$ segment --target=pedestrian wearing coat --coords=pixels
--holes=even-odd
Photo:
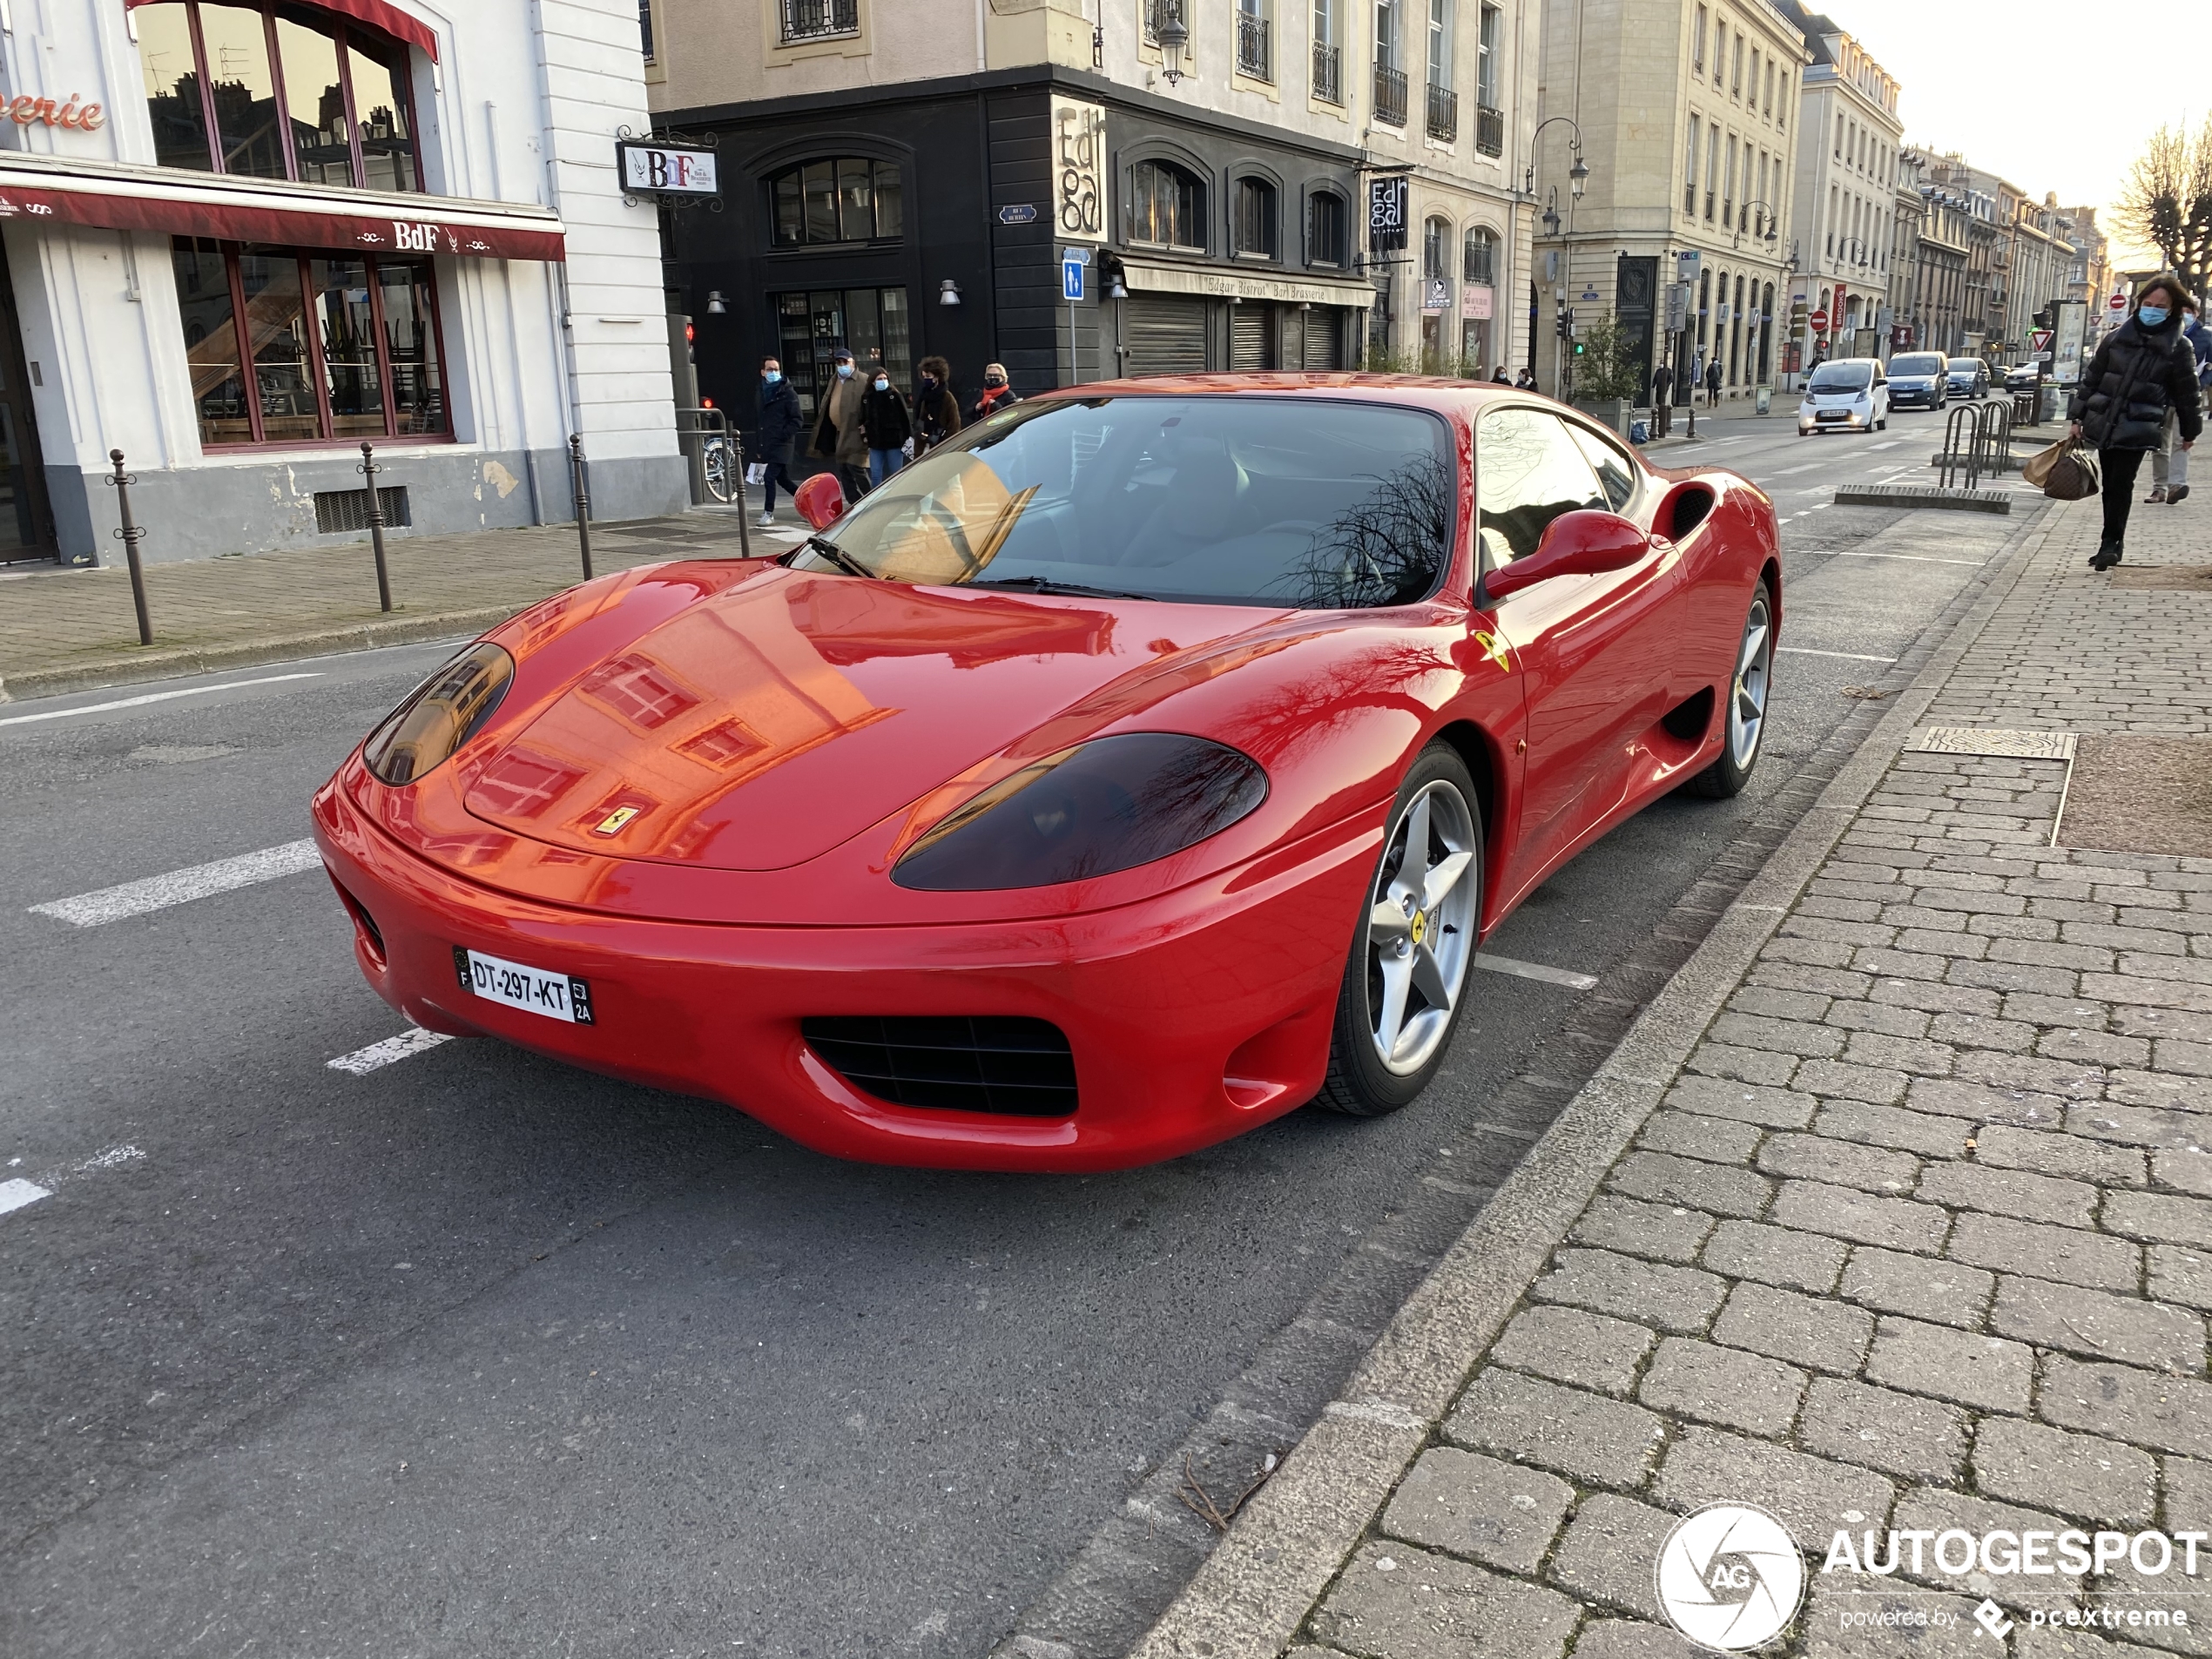
[[[2178,504],[2190,494],[2188,475],[2188,451],[2175,448],[2178,413],[2169,409],[2159,447],[2151,453],[2153,488],[2145,502]],[[2182,306],[2182,332],[2191,350],[2201,396],[2208,384],[2208,365],[2212,365],[2212,332],[2202,324],[2193,302]]]
[[[1021,398],[1012,391],[1005,366],[994,362],[986,365],[983,376],[983,390],[967,414],[970,424],[982,421],[997,409],[1019,402]]]
[[[1669,404],[1672,384],[1672,374],[1669,367],[1663,362],[1655,369],[1652,379],[1652,394],[1655,406],[1665,406]]]
[[[1493,383],[1507,386],[1511,385],[1511,377],[1504,365],[1497,365],[1491,378]]]
[[[2191,448],[2202,427],[2194,352],[2181,331],[2181,311],[2191,298],[2178,276],[2164,273],[2149,279],[2137,293],[2134,312],[2100,343],[2069,403],[2070,435],[2095,447],[2101,461],[2103,528],[2100,547],[2088,561],[2092,569],[2104,570],[2121,562],[2134,483],[2145,455],[2158,448],[2169,410],[2175,417],[2182,451]]]
[[[863,395],[860,421],[865,435],[871,486],[880,485],[900,469],[905,460],[905,447],[914,435],[914,427],[906,395],[892,385],[886,370],[878,365]]]
[[[776,493],[779,484],[795,497],[798,487],[789,470],[797,440],[806,428],[804,413],[797,393],[782,374],[779,360],[772,356],[762,362],[758,404],[759,423],[753,458],[763,469],[764,509],[759,522],[763,528],[773,525]]]
[[[1709,408],[1716,407],[1719,401],[1723,378],[1722,366],[1716,353],[1706,368],[1704,379],[1707,391]]]
[[[820,401],[820,411],[810,445],[809,455],[833,462],[847,504],[856,502],[869,489],[867,446],[860,413],[867,385],[856,374],[852,352],[840,347],[832,354],[833,376]]]
[[[951,369],[946,358],[934,355],[923,359],[920,366],[920,379],[914,403],[916,458],[958,433],[961,424],[958,402],[950,390]]]
[[[1515,389],[1528,390],[1536,390],[1536,381],[1532,371],[1525,366],[1517,374],[1514,382]]]

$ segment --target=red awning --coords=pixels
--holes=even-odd
[[[430,26],[384,0],[294,0],[295,3],[348,17],[368,24],[400,40],[421,48],[435,61],[438,57],[436,37]],[[126,11],[155,0],[124,0]]]
[[[338,190],[268,180],[101,163],[73,163],[27,152],[0,152],[0,219],[16,219],[220,239],[368,252],[411,252],[452,256],[555,261],[565,260],[564,227],[556,214],[534,205],[496,203],[418,194]]]

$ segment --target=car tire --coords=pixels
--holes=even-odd
[[[1468,767],[1455,749],[1440,740],[1425,747],[1409,769],[1393,804],[1374,877],[1365,891],[1334,1017],[1326,1076],[1314,1103],[1349,1116],[1374,1117],[1395,1112],[1421,1095],[1443,1063],[1464,1008],[1483,905],[1482,811]],[[1422,835],[1422,891],[1435,893],[1424,911],[1406,877],[1412,838]],[[1410,900],[1418,907],[1402,924],[1384,918],[1401,912]],[[1396,1025],[1386,1043],[1383,1030],[1394,999]],[[1421,1008],[1406,1012],[1417,997]]]
[[[1723,712],[1723,742],[1720,756],[1683,786],[1684,792],[1706,799],[1730,799],[1743,792],[1755,770],[1764,743],[1774,651],[1773,596],[1764,579],[1757,586],[1734,657]]]

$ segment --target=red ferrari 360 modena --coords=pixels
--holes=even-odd
[[[783,558],[671,563],[588,581],[496,628],[439,670],[374,732],[314,799],[314,833],[354,925],[359,966],[387,1001],[433,1031],[494,1036],[608,1075],[724,1101],[821,1151],[884,1162],[995,1170],[1094,1170],[1139,1164],[1218,1142],[1312,1101],[1358,1116],[1391,1112],[1420,1094],[1450,1045],[1480,940],[1552,870],[1662,792],[1740,791],[1761,752],[1779,609],[1779,541],[1769,497],[1727,471],[1662,471],[1568,408],[1505,388],[1383,376],[1291,373],[1089,384],[1004,409],[891,478],[843,514],[810,496],[816,535]]]

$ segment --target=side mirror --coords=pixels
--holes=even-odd
[[[1534,553],[1486,575],[1483,587],[1494,601],[1546,579],[1568,575],[1595,575],[1624,569],[1643,558],[1649,550],[1650,541],[1636,525],[1615,513],[1594,509],[1577,509],[1563,514],[1550,523]]]
[[[846,509],[842,487],[833,473],[819,473],[801,483],[793,498],[798,511],[813,529],[819,531],[827,529],[843,516]]]

